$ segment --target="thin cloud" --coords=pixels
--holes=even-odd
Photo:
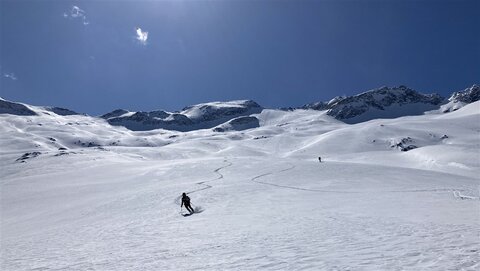
[[[146,31],[141,31],[143,30],[139,27],[137,27],[136,30],[136,39],[141,43],[144,45],[148,44],[147,43],[148,36],[148,32]]]
[[[14,73],[5,73],[4,76],[6,78],[8,78],[15,81],[16,79],[17,81],[17,78]]]
[[[68,12],[64,12],[63,16],[66,18],[70,18],[77,19],[81,20],[84,25],[88,25],[89,23],[86,16],[86,12],[77,6],[72,6],[71,10]]]

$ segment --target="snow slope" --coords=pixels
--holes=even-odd
[[[373,120],[352,125],[336,120],[325,111],[303,110],[292,111],[266,110],[254,115],[260,127],[238,131],[215,132],[210,129],[182,132],[164,130],[132,131],[120,126],[110,126],[106,120],[80,115],[43,114],[40,108],[29,107],[37,116],[0,115],[1,245],[1,270],[88,270],[383,270],[476,270],[480,268],[479,244],[480,102],[475,102],[450,113]],[[180,215],[180,194],[188,192],[198,213],[187,218]],[[402,152],[406,144],[417,147]]]

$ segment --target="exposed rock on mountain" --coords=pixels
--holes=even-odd
[[[342,97],[337,97],[326,103],[320,102],[304,105],[302,109],[328,110],[327,114],[348,123],[356,123],[377,118],[393,118],[410,115],[418,115],[422,114],[426,111],[432,110],[439,107],[444,100],[439,94],[422,94],[402,85],[398,87],[383,87],[365,92],[354,96]]]
[[[113,117],[118,117],[127,113],[129,113],[129,111],[121,109],[117,109],[109,113],[105,114],[99,117],[106,119],[115,118]]]
[[[12,102],[0,98],[0,114],[5,114],[20,115],[27,116],[38,115],[34,111],[30,109],[26,106],[24,104]]]
[[[45,107],[45,110],[52,112],[58,115],[66,116],[69,115],[78,115],[80,114],[76,112],[65,108],[57,107]]]
[[[41,114],[50,114],[47,112],[51,112],[61,116],[74,115],[80,115],[80,114],[71,110],[65,108],[55,107],[46,106],[46,107],[39,106],[35,106],[27,105],[20,103],[8,101],[0,97],[0,114],[7,114],[23,116],[33,116]]]
[[[241,101],[217,102],[207,103],[195,105],[184,108],[181,112],[175,113],[171,113],[163,111],[141,112],[130,112],[120,109],[104,115],[101,117],[106,119],[111,125],[120,125],[132,130],[150,130],[162,128],[170,130],[187,131],[211,128],[238,117],[259,113],[264,109],[254,101],[246,100],[239,100]]]
[[[441,111],[445,113],[457,110],[467,104],[475,102],[479,100],[480,100],[480,86],[479,86],[475,84],[473,86],[462,91],[456,92],[454,92],[448,100],[449,102],[441,107]]]
[[[436,94],[422,94],[405,86],[393,87],[383,87],[352,96],[338,96],[327,102],[318,102],[307,104],[299,108],[283,108],[284,111],[293,111],[297,109],[326,110],[326,114],[347,123],[357,123],[379,118],[395,118],[404,116],[421,115],[428,111],[443,112],[451,112],[480,99],[480,88],[477,84],[462,91],[456,92],[447,100]],[[217,131],[240,130],[258,127],[258,121],[254,118],[241,118],[262,112],[263,108],[255,102],[250,100],[239,100],[227,102],[212,102],[189,106],[184,108],[179,112],[169,112],[161,110],[146,112],[130,112],[121,108],[100,116],[112,125],[123,126],[131,130],[140,131],[159,129],[182,131],[188,131],[213,128]],[[57,107],[46,107],[32,106],[20,103],[12,102],[0,98],[0,114],[27,115],[40,115],[53,113],[64,116],[71,115],[78,115],[78,113],[68,109]]]

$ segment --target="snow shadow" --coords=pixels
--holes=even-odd
[[[204,211],[204,208],[200,206],[195,206],[194,211],[194,213],[200,213]]]

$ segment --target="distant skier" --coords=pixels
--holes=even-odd
[[[182,196],[182,201],[181,206],[182,208],[184,204],[185,206],[185,207],[190,213],[191,214],[195,213],[194,212],[193,207],[192,209],[190,202],[190,198],[185,194],[187,193],[183,193]]]
[[[321,163],[321,157],[318,157],[319,162]]]

